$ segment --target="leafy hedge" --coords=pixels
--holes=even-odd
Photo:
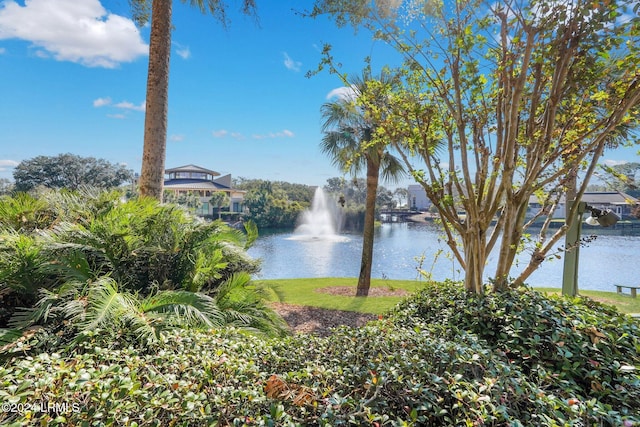
[[[409,326],[417,319],[456,326],[459,330],[466,331],[486,342],[486,346],[519,366],[528,377],[542,388],[559,390],[564,398],[575,398],[584,403],[595,399],[600,404],[609,405],[622,413],[637,411],[640,404],[640,381],[636,369],[640,363],[640,323],[613,308],[586,298],[547,297],[528,288],[521,288],[505,292],[489,293],[482,296],[469,296],[458,287],[445,284],[428,288],[415,297],[399,305],[395,310],[394,317],[398,323]]]
[[[400,305],[386,318],[359,329],[340,328],[329,338],[298,336],[281,339],[267,339],[227,330],[169,332],[162,341],[144,348],[124,347],[105,339],[99,331],[69,353],[43,353],[35,357],[15,358],[0,370],[0,401],[16,405],[32,402],[67,403],[70,409],[56,414],[49,411],[0,413],[0,424],[13,425],[297,425],[544,426],[631,426],[640,423],[638,323],[606,307],[581,299],[571,300],[548,298],[529,290],[470,298],[458,285],[433,285]]]

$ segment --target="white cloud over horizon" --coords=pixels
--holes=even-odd
[[[114,107],[127,110],[139,111],[142,112],[146,111],[146,102],[142,101],[140,104],[136,105],[128,101],[124,101],[114,104]]]
[[[93,106],[97,108],[108,105],[110,105],[112,101],[110,97],[105,97],[107,98],[98,98],[93,101]]]
[[[5,160],[0,160],[0,170],[4,170],[2,171],[16,167],[20,162],[8,159],[3,159]]]
[[[146,111],[146,101],[142,101],[141,103],[137,105],[132,103],[128,101],[123,101],[113,104],[111,97],[101,97],[95,99],[92,103],[95,108],[99,108],[109,106],[123,110],[127,110],[143,112]],[[107,117],[122,119],[126,117],[125,115],[120,113],[121,114],[108,114]]]
[[[89,67],[115,68],[122,62],[131,62],[140,57],[148,54],[148,46],[141,36],[133,21],[127,18],[107,12],[98,0],[30,0],[25,2],[23,6],[13,0],[6,0],[0,8],[0,39],[20,39],[31,43],[36,56],[77,63]]]
[[[3,175],[6,175],[6,179],[10,179],[11,181],[11,175],[10,171],[14,169],[20,162],[8,159],[3,159],[5,160],[0,160],[0,173],[3,173]],[[4,176],[0,176],[1,179]]]
[[[298,72],[301,70],[302,62],[296,61],[291,58],[286,52],[283,52],[284,58],[284,64],[286,68],[293,71]]]
[[[295,135],[292,131],[285,129],[279,132],[272,132],[265,134],[253,134],[252,137],[254,139],[265,139],[286,138],[291,138],[295,136]]]
[[[287,129],[277,132],[271,132],[263,134],[252,134],[250,138],[257,140],[269,139],[284,138],[290,138],[295,137],[295,133]],[[214,138],[221,138],[230,137],[234,139],[239,140],[245,139],[244,134],[237,132],[231,132],[223,129],[211,131]]]

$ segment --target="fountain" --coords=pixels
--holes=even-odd
[[[295,230],[291,239],[296,240],[313,240],[336,241],[347,241],[348,239],[342,236],[337,233],[339,222],[339,211],[337,203],[329,199],[322,189],[319,186],[315,191],[313,200],[310,208],[301,214],[299,224]]]

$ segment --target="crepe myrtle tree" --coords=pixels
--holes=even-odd
[[[580,199],[605,150],[629,142],[639,123],[640,81],[640,22],[637,2],[629,0],[599,2],[580,0],[484,1],[480,0],[364,2],[359,0],[317,0],[308,16],[330,15],[337,23],[371,31],[374,37],[392,45],[405,60],[399,72],[403,77],[404,87],[389,94],[374,137],[394,143],[417,182],[421,184],[439,212],[450,249],[465,272],[465,288],[472,293],[482,293],[487,259],[492,250],[498,249],[498,262],[491,280],[498,291],[522,284],[543,261],[551,257],[576,214],[577,203],[567,213],[567,224],[551,232],[548,226],[560,196],[568,192],[567,199]],[[517,252],[525,249],[531,252],[530,262],[516,278],[509,278]],[[542,202],[542,209],[530,218],[527,213],[532,196]],[[323,64],[334,62],[330,46],[325,46]],[[447,146],[444,154],[433,149],[435,140]],[[534,232],[528,228],[535,222],[543,225]]]
[[[134,20],[139,25],[145,25],[151,16],[151,25],[145,113],[143,156],[139,186],[141,196],[147,196],[162,201],[166,150],[168,103],[169,69],[171,46],[172,12],[173,0],[129,0]],[[203,14],[208,12],[224,26],[228,23],[226,2],[218,0],[182,0],[182,2],[198,8]],[[254,0],[241,0],[241,12],[250,15],[255,15],[256,6]]]

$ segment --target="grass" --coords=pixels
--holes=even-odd
[[[580,290],[579,294],[605,304],[615,306],[620,312],[629,314],[636,313],[640,313],[640,298],[633,298],[627,294],[623,295],[617,294],[616,292],[612,292],[588,290]],[[560,295],[561,289],[551,288],[534,288],[534,289],[543,293]]]
[[[391,309],[404,298],[399,296],[369,297],[341,296],[318,292],[317,289],[328,287],[354,287],[354,294],[357,283],[357,278],[304,278],[300,279],[284,279],[262,280],[258,282],[271,291],[269,297],[271,301],[291,304],[376,314],[381,314]],[[629,314],[634,313],[640,313],[640,298],[632,298],[627,295],[620,295],[614,292],[581,290],[580,295],[588,297],[596,301],[615,306],[621,312]],[[425,282],[406,280],[372,279],[372,287],[384,287],[392,289],[403,289],[411,293],[424,286]],[[561,290],[557,288],[534,288],[535,290],[548,294],[560,294]]]
[[[357,278],[308,278],[304,279],[286,279],[262,280],[258,282],[271,290],[270,297],[271,301],[283,303],[366,313],[380,314],[386,312],[400,302],[405,297],[397,296],[371,297],[342,296],[319,292],[316,290],[327,287],[342,287],[346,286],[356,288],[357,284]],[[384,287],[392,289],[403,289],[411,293],[424,286],[424,282],[405,280],[372,279],[370,287]]]

